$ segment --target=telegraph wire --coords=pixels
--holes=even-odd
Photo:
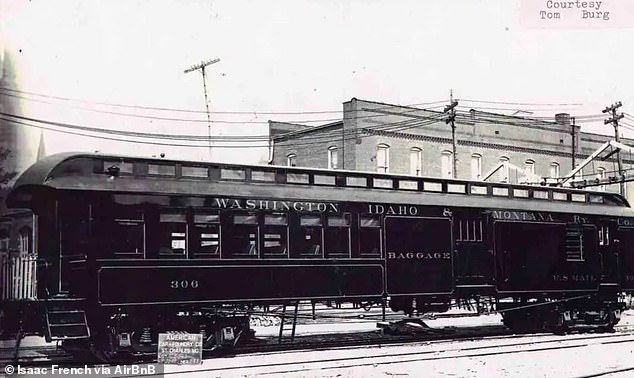
[[[136,132],[132,131],[108,129],[51,121],[8,113],[0,112],[1,116],[16,118],[20,120],[40,123],[53,126],[85,131],[89,132],[109,134],[122,135],[143,138],[200,141],[207,141],[208,137],[198,135],[186,134],[163,134]],[[269,135],[247,135],[243,136],[237,135],[223,136],[213,137],[212,140],[217,141],[221,141],[225,139],[232,140],[268,140],[272,137]],[[412,122],[410,120],[388,123],[384,123],[377,127],[399,126],[404,122]],[[441,118],[430,118],[435,122]]]
[[[190,134],[190,135],[144,133],[131,131],[97,128],[94,127],[44,120],[1,112],[0,115],[7,117],[13,117],[21,120],[45,124],[58,127],[61,127],[99,133],[124,135],[128,136],[149,138],[166,139],[189,140],[202,140],[206,141],[210,138],[203,136]],[[268,139],[268,136],[226,136],[222,138],[230,139]]]
[[[73,99],[65,97],[40,94],[34,92],[20,91],[4,87],[0,87],[0,95],[10,96],[30,101],[40,102],[52,105],[61,106],[67,105],[86,111],[131,117],[153,119],[176,122],[186,122],[197,123],[208,122],[204,119],[194,119],[167,117],[137,114],[90,108],[78,106],[71,104],[63,104],[6,93],[2,93],[5,91],[68,101],[74,101],[82,103],[121,107],[126,108],[150,110],[159,110],[203,114],[207,112],[193,110],[170,108],[129,105],[98,102],[92,102]],[[263,112],[253,111],[231,112],[225,111],[211,112],[215,114],[240,114],[244,115],[273,114],[317,114],[342,113],[344,114],[350,110],[334,110],[332,111],[279,112]],[[318,126],[316,125],[301,125],[307,123],[330,122],[335,122],[341,120],[341,118],[324,118],[320,119],[312,119],[285,121],[285,122],[305,126],[308,128]],[[481,100],[464,100],[473,102],[490,103],[554,106],[567,105],[583,105],[581,104],[545,104],[491,101]],[[212,123],[223,124],[267,124],[269,121],[238,121],[216,120]],[[491,107],[465,107],[477,110],[505,110],[522,111],[539,110],[537,109],[526,109]],[[530,116],[520,118],[542,120],[554,120],[554,117],[548,117]],[[405,106],[409,107],[428,104],[441,104],[447,101],[440,100],[431,102],[421,103]],[[579,121],[593,117],[603,117],[600,115],[580,115],[574,117]],[[415,110],[430,110],[443,107],[443,105],[438,105],[425,108],[418,108]],[[386,105],[385,108],[392,108],[399,105]],[[357,118],[372,117],[376,116],[363,116]],[[547,109],[538,109],[542,111]],[[500,114],[500,116],[509,116]]]
[[[148,141],[132,140],[88,134],[75,131],[61,130],[54,127],[59,127],[74,130],[81,130],[85,132],[118,135],[132,136],[138,138],[152,139],[153,138],[167,140],[194,141],[207,141],[207,137],[180,135],[161,135],[120,131],[108,129],[90,128],[90,127],[53,122],[35,119],[27,117],[18,117],[6,113],[0,112],[0,119],[10,122],[30,127],[73,135],[142,144],[182,147],[209,147],[206,145],[184,144]],[[269,138],[268,136],[255,140],[252,138],[237,136],[233,136],[228,140],[224,137],[217,137],[213,141],[227,141],[238,142],[245,139],[245,143],[250,142],[262,142],[267,144],[246,146],[244,145],[217,145],[217,147],[228,148],[261,148],[269,146]],[[413,122],[409,119],[408,123],[401,121],[393,123],[384,124],[379,127],[361,128],[369,130],[376,131],[396,132],[420,126],[426,124],[421,122]],[[296,143],[295,146],[314,145],[318,145],[331,140],[333,136],[338,137],[343,133],[337,131],[332,133],[332,136],[328,134],[316,136],[312,138],[303,138],[304,140],[309,139],[308,143]],[[360,135],[354,130],[349,130],[348,136],[344,135],[343,141],[358,139],[373,136],[371,135]],[[427,124],[437,123],[437,120],[428,120]],[[48,126],[37,125],[31,123],[41,123]],[[27,124],[25,121],[32,122]]]
[[[5,91],[60,100],[73,102],[77,102],[92,105],[110,106],[114,107],[150,110],[178,112],[200,114],[206,114],[206,112],[199,110],[162,107],[156,107],[137,105],[90,101],[83,100],[51,95],[35,93],[36,92],[23,91],[0,86],[0,92]],[[235,114],[252,115],[256,114],[269,115],[318,114],[341,113],[343,110],[324,110],[322,111],[240,111],[210,111],[210,114]],[[426,105],[444,104],[447,100],[439,100],[430,102],[423,102],[407,105],[408,107]],[[35,99],[20,97],[21,98],[35,101]],[[394,105],[388,106],[386,103],[386,108],[392,108]],[[344,110],[343,113],[348,112]]]
[[[7,113],[0,112],[0,115],[12,117],[28,121],[41,123],[57,127],[67,128],[89,132],[116,135],[122,135],[148,139],[178,140],[183,141],[207,141],[207,137],[196,135],[158,134],[136,132],[121,130],[104,129],[43,120],[28,117],[18,116]],[[429,121],[423,122],[417,119],[415,120],[405,120],[360,128],[372,131],[398,132],[416,127],[426,126],[435,123],[440,123],[443,119],[443,115],[439,114],[433,117],[426,117]],[[296,145],[308,146],[320,144],[339,137],[342,133],[339,130],[325,134],[304,136],[300,139],[301,143]],[[272,137],[268,135],[240,136],[219,136],[212,139],[219,142],[226,141],[238,141],[242,140],[249,141],[261,142],[278,139],[285,136],[282,134],[277,137]],[[530,122],[513,122],[507,119],[503,120],[483,117],[480,116],[473,118],[468,115],[470,121],[486,122],[491,124],[523,126],[535,126]],[[356,134],[355,129],[349,132]],[[464,122],[460,116],[458,119]],[[545,122],[539,122],[541,125]],[[50,130],[61,131],[57,129]],[[82,135],[78,133],[75,135]]]
[[[537,103],[515,102],[506,102],[500,101],[482,100],[470,99],[458,98],[457,101],[470,102],[481,103],[492,104],[515,105],[541,106],[583,106],[583,103]]]
[[[106,114],[147,119],[152,119],[165,121],[180,122],[203,123],[207,123],[207,119],[197,119],[177,118],[157,116],[118,112],[106,110],[70,105],[75,108],[86,111]],[[323,123],[340,121],[343,118],[329,118],[325,119],[294,120],[290,121],[279,121],[282,122],[291,123],[308,127],[314,127],[319,125],[302,125],[305,123]],[[217,120],[212,120],[211,123],[222,124],[268,124],[270,121],[239,121]],[[0,91],[0,95],[8,96],[58,106],[63,106],[63,104],[58,104],[43,100],[25,98],[10,94],[5,94]],[[428,108],[428,109],[417,108],[412,111],[422,111],[442,107],[442,105]],[[368,117],[379,117],[383,115],[373,116],[367,116],[357,117],[358,119]],[[257,112],[247,114],[257,115]]]
[[[208,148],[207,144],[202,145],[182,144],[169,143],[146,141],[141,141],[96,135],[92,135],[76,132],[64,130],[61,130],[45,126],[29,124],[29,123],[7,118],[0,116],[0,120],[8,121],[9,122],[19,124],[24,126],[66,134],[74,135],[91,138],[106,140],[118,141],[137,144],[158,145],[162,146],[183,147]],[[268,147],[268,144],[260,146],[244,145],[217,145],[216,148],[264,148]]]
[[[207,137],[196,135],[158,134],[134,132],[121,130],[104,129],[43,120],[0,112],[0,115],[16,118],[21,121],[28,121],[56,127],[95,133],[130,136],[135,138],[186,141],[207,141]],[[359,128],[362,132],[366,131],[373,132],[399,132],[418,127],[422,127],[443,121],[443,114],[439,113],[425,121],[419,119],[411,120],[404,120]],[[322,144],[333,139],[347,141],[372,136],[360,135],[357,130],[347,130],[342,132],[338,130],[333,132],[323,133],[319,135],[308,135],[297,139],[295,146],[308,146]],[[507,118],[499,119],[483,117],[477,113],[475,118],[468,112],[458,115],[458,122],[472,121],[494,124],[522,126],[534,126],[538,124],[547,124],[543,121],[528,120],[518,117],[517,120],[524,122],[514,122]],[[212,140],[220,142],[262,142],[262,145],[247,146],[241,145],[224,145],[223,148],[237,147],[244,148],[249,147],[258,148],[267,147],[269,139],[277,139],[285,135],[281,134],[278,138],[267,135],[241,136],[218,136]],[[75,135],[99,138],[99,136],[90,135],[53,128],[27,124],[23,122],[17,122],[13,119],[3,118],[4,120],[42,129],[58,132],[64,132]],[[134,143],[140,143],[164,145],[182,147],[206,147],[202,145],[136,141],[129,141]],[[128,141],[127,139],[100,137],[104,139],[122,141]]]

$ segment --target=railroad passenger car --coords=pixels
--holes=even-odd
[[[4,328],[40,331],[53,340],[87,340],[93,347],[111,353],[155,342],[159,332],[179,330],[202,333],[238,337],[248,326],[244,319],[227,316],[229,309],[289,303],[300,300],[350,302],[361,304],[386,303],[395,311],[411,312],[446,311],[454,302],[487,299],[492,307],[503,314],[505,324],[516,330],[545,328],[560,331],[579,325],[611,328],[617,321],[623,306],[619,294],[634,289],[634,214],[625,199],[617,194],[538,186],[526,186],[334,170],[192,162],[94,154],[65,154],[49,156],[29,168],[18,180],[7,201],[10,207],[31,209],[37,215],[38,299],[28,303],[5,303]]]

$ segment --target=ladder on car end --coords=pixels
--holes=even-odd
[[[47,331],[44,338],[49,342],[56,341],[86,339],[90,339],[90,332],[84,308],[85,299],[75,298],[62,298],[47,299],[46,303],[46,321]]]
[[[278,343],[281,344],[285,342],[293,342],[295,335],[299,304],[298,300],[293,302],[283,304],[282,309]]]

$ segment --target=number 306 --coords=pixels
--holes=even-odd
[[[171,281],[170,282],[170,288],[175,289],[198,288],[199,284],[198,280],[173,280]]]

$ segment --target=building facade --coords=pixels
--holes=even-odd
[[[420,176],[481,180],[516,183],[535,183],[562,177],[611,138],[603,135],[581,132],[580,127],[571,125],[569,114],[557,114],[555,122],[477,111],[457,112],[455,122],[456,147],[456,171],[454,176],[453,156],[454,152],[451,125],[446,122],[447,114],[442,112],[354,99],[343,104],[343,119],[339,121],[315,127],[270,121],[270,163],[276,165],[290,165],[328,169],[339,169],[382,172]],[[609,159],[594,162],[583,170],[574,180],[604,178],[618,175],[617,161],[614,155]],[[619,185],[592,186],[594,190],[619,191]],[[630,166],[634,161],[628,154],[622,153],[623,166]],[[634,146],[634,140],[622,139],[622,143]],[[511,163],[500,167],[501,162]]]

